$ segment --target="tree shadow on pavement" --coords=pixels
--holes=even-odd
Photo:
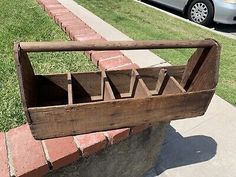
[[[172,126],[168,126],[166,132],[166,136],[165,141],[162,147],[161,153],[158,157],[157,162],[155,168],[157,175],[159,175],[168,169],[199,163],[210,160],[212,158],[216,155],[217,145],[216,141],[212,138],[207,136],[200,135],[196,136],[184,137],[182,136],[177,132],[175,130]]]

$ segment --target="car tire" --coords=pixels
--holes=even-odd
[[[187,12],[188,19],[196,23],[206,26],[210,25],[212,23],[214,15],[214,9],[213,4],[209,1],[211,0],[193,0],[188,7]]]

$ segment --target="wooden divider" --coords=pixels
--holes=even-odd
[[[106,75],[105,71],[102,71],[102,93],[103,99],[104,101],[111,100],[115,100],[115,97],[109,82]]]
[[[69,73],[67,74],[68,88],[68,103],[69,105],[73,104],[73,96],[72,81],[72,77],[71,73]]]
[[[164,95],[167,94],[184,93],[186,93],[185,89],[177,82],[175,78],[171,76],[170,78],[169,76],[169,79],[165,88],[163,92]]]
[[[152,95],[148,88],[147,87],[137,71],[138,70],[133,69],[132,72],[131,80],[130,84],[130,88],[132,88],[131,97],[136,98],[141,98],[148,97]]]
[[[105,101],[118,99],[131,98],[143,98],[166,94],[183,93],[187,92],[185,90],[173,76],[170,76],[167,69],[160,69],[157,81],[156,82],[156,87],[155,91],[149,90],[139,73],[135,68],[131,70],[126,70],[126,74],[120,76],[120,71],[101,71],[101,95],[102,99],[96,101]],[[81,83],[75,83],[74,77],[72,76],[76,74],[67,73],[67,82],[68,100],[68,104],[71,105],[75,104],[74,97],[75,92],[79,92],[84,91],[88,93],[90,92],[85,88],[79,89],[74,90],[75,84],[79,84],[81,88],[82,87]],[[89,102],[94,100],[89,94],[87,99],[82,96],[81,98],[77,98],[78,103],[83,102],[86,100]],[[123,91],[127,91],[127,88],[122,88],[129,86],[129,87],[129,93],[120,93]],[[109,79],[107,73],[109,74],[113,73],[115,75],[109,75],[114,78]],[[115,95],[119,94],[120,96]],[[128,77],[130,77],[128,81]],[[88,80],[91,78],[87,78]],[[74,84],[73,82],[74,79]],[[95,89],[97,88],[92,88]],[[76,93],[79,94],[81,93]]]
[[[185,90],[174,77],[169,75],[167,69],[161,69],[159,73],[159,74],[156,86],[156,92],[153,93],[153,95],[161,95],[172,94],[179,93],[183,93],[187,92]]]
[[[158,95],[161,95],[163,92],[169,79],[169,75],[167,73],[167,69],[161,69],[159,73],[157,82],[156,87],[156,89],[155,89]]]

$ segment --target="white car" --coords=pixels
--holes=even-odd
[[[159,3],[182,12],[192,21],[203,25],[208,25],[213,21],[218,22],[216,23],[231,24],[236,24],[236,0],[151,0]]]

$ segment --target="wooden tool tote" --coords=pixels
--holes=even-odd
[[[220,52],[220,48],[217,42],[209,39],[210,40],[186,41],[143,41],[97,42],[24,42],[16,43],[14,50],[21,95],[25,114],[33,135],[35,139],[43,139],[80,134],[132,126],[161,121],[168,121],[199,116],[204,114],[214,94],[218,79],[218,72]],[[35,75],[27,53],[32,52],[72,51],[123,50],[150,49],[172,49],[174,48],[196,48],[196,50],[185,65],[177,66],[167,66],[152,68],[145,68],[114,71],[104,71],[81,73],[71,73],[48,75]]]

